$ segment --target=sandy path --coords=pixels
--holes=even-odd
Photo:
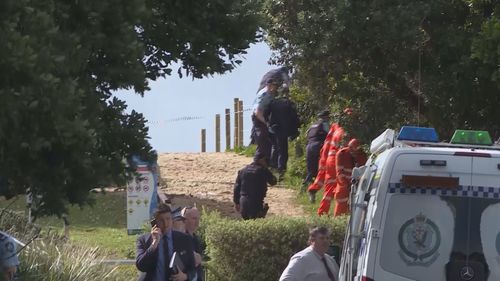
[[[210,210],[218,210],[223,214],[230,217],[238,217],[238,214],[233,210],[232,197],[234,181],[238,170],[251,162],[251,158],[231,153],[169,153],[159,155],[158,163],[160,167],[161,176],[167,183],[166,193],[171,200],[174,206],[191,205],[195,203],[198,207],[203,206]],[[278,215],[291,216],[300,216],[304,215],[303,209],[295,202],[295,192],[292,190],[277,186],[279,187],[270,187],[265,200],[270,206],[268,216]]]

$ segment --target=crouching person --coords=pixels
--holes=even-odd
[[[266,156],[258,153],[254,157],[254,161],[239,171],[234,187],[233,202],[236,211],[240,213],[243,219],[248,220],[246,219],[264,218],[269,207],[263,202],[267,192],[267,185],[275,185],[277,181],[276,177],[272,174],[268,168]]]

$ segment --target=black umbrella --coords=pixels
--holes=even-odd
[[[257,93],[266,86],[266,82],[270,79],[272,78],[274,80],[278,81],[281,86],[282,84],[284,89],[288,89],[291,80],[289,74],[288,76],[288,71],[287,67],[279,67],[281,68],[274,69],[269,71],[262,77]]]

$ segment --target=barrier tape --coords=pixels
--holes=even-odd
[[[186,121],[199,120],[207,118],[209,118],[205,116],[182,116],[184,117],[180,117],[164,120],[149,120],[147,121],[148,125],[153,126],[166,126],[168,122],[169,123]],[[252,108],[247,108],[242,111],[237,111],[236,113],[240,113],[247,112],[252,110]],[[227,115],[232,116],[236,112],[234,112],[227,114],[220,114],[224,116]],[[209,117],[212,118],[214,117]]]

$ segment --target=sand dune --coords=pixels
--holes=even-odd
[[[251,158],[231,153],[169,153],[159,155],[158,164],[160,168],[161,177],[166,180],[167,186],[162,188],[171,199],[174,206],[189,205],[205,206],[209,210],[218,210],[223,214],[230,217],[240,217],[233,209],[232,199],[233,191],[233,186],[238,170],[251,162]],[[267,196],[265,200],[270,206],[268,216],[278,215],[289,216],[302,216],[304,213],[302,208],[295,203],[295,191],[278,186],[269,188]]]

